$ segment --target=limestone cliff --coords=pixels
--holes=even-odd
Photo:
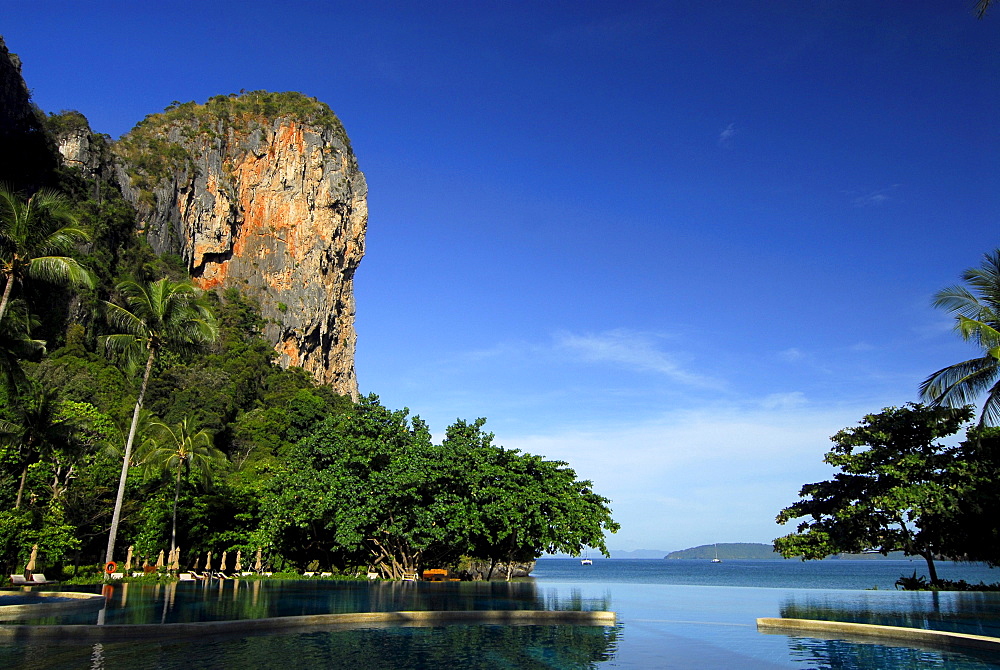
[[[21,61],[15,54],[9,52],[4,41],[0,35],[0,181],[11,186],[16,190],[32,192],[41,186],[49,185],[58,162],[54,147],[44,129],[43,115],[31,103],[29,90],[21,75]]]
[[[299,365],[339,392],[356,397],[353,276],[363,255],[367,216],[367,187],[342,124],[326,105],[296,93],[251,92],[238,96],[216,96],[205,104],[175,103],[162,114],[150,115],[114,145],[121,188],[138,212],[138,219],[155,251],[180,254],[197,284],[204,288],[235,286],[259,300],[266,321],[265,336],[275,343],[281,365]]]

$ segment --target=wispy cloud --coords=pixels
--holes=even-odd
[[[726,128],[721,131],[717,139],[718,146],[728,147],[732,139],[738,132],[734,123],[730,123]]]
[[[863,207],[880,206],[892,200],[892,194],[899,186],[897,183],[889,187],[863,193],[848,191],[847,193],[853,206],[858,207]]]
[[[777,393],[770,394],[763,399],[760,404],[765,409],[789,409],[805,405],[809,402],[801,391],[793,391],[795,392]]]
[[[782,360],[788,362],[794,362],[799,361],[805,358],[805,354],[798,348],[792,347],[778,352],[778,357]]]
[[[580,335],[566,332],[557,334],[555,340],[557,348],[571,353],[585,361],[611,363],[625,366],[633,370],[651,372],[662,374],[677,382],[692,386],[713,388],[720,386],[719,382],[705,376],[691,373],[681,368],[672,355],[658,348],[658,338],[652,334],[630,331],[622,328],[600,333]]]
[[[802,484],[830,477],[832,470],[821,458],[829,448],[829,436],[844,427],[855,424],[871,407],[865,406],[818,407],[793,392],[750,401],[742,407],[722,404],[701,410],[671,412],[649,421],[528,435],[501,435],[498,440],[507,447],[569,462],[581,478],[593,480],[596,492],[610,498],[616,519],[623,524],[622,532],[608,539],[611,547],[673,549],[716,541],[768,541],[792,529],[774,524],[774,517],[782,507],[794,502]]]

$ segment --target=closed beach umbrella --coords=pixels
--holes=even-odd
[[[224,571],[228,568],[226,567],[227,561],[227,551],[222,552],[222,557],[220,563],[220,571]]]
[[[25,569],[27,572],[31,572],[35,570],[38,550],[38,546],[36,543],[32,548],[32,549],[28,563]]]
[[[164,565],[164,551],[160,550],[157,561],[155,565],[156,569],[162,568]]]
[[[132,562],[134,547],[134,545],[131,545],[128,547],[126,560],[124,568],[125,571],[131,570],[132,566]]]
[[[242,558],[241,554],[241,550],[238,550],[237,553],[236,562],[234,567],[234,571],[238,572],[242,570],[242,566],[241,561]]]
[[[205,566],[205,570],[210,570],[212,569],[211,560],[212,556],[212,552],[210,550],[207,554],[206,562]]]
[[[256,555],[256,559],[254,567],[255,571],[259,573],[262,569],[262,562],[261,557],[262,549],[258,548]]]
[[[179,569],[180,547],[176,547],[173,552],[173,555],[170,568],[175,571]]]

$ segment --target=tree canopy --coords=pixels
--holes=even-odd
[[[907,555],[922,556],[927,563],[932,583],[938,582],[934,561],[935,556],[961,557],[961,551],[953,532],[963,498],[972,492],[964,476],[970,464],[961,447],[945,445],[941,440],[958,432],[974,416],[971,408],[928,407],[912,404],[865,416],[858,426],[842,430],[831,438],[835,445],[825,456],[823,461],[839,469],[831,480],[803,485],[799,501],[782,510],[776,518],[780,525],[806,516],[795,532],[775,540],[776,551],[788,558],[819,559],[834,553],[850,553],[903,551]]]
[[[604,533],[617,531],[606,499],[594,494],[588,481],[577,481],[575,472],[564,464],[492,445],[492,435],[482,431],[483,419],[470,424],[459,420],[447,429],[445,441],[436,446],[425,423],[417,417],[408,420],[406,410],[390,411],[373,395],[362,399],[353,410],[328,420],[295,447],[287,465],[273,480],[265,506],[272,540],[283,552],[305,559],[335,556],[373,566],[392,578],[427,567],[451,566],[462,556],[505,562],[532,560],[548,550],[578,553],[586,544],[606,552]]]

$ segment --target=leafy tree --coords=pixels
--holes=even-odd
[[[1000,428],[993,427],[977,428],[969,429],[966,439],[959,444],[954,465],[947,472],[949,488],[956,492],[955,512],[948,520],[948,530],[952,555],[966,560],[985,562],[995,567],[1000,565],[1000,487],[996,486],[1000,478]]]
[[[994,425],[1000,422],[1000,248],[985,255],[981,267],[966,269],[961,276],[967,286],[956,285],[939,291],[934,298],[934,305],[955,315],[956,322],[955,329],[964,340],[973,342],[983,351],[981,356],[948,366],[930,375],[920,386],[921,398],[935,405],[959,407],[969,404],[985,393],[986,399],[981,410],[980,425]]]
[[[226,461],[225,454],[213,446],[212,435],[204,429],[195,430],[186,417],[173,427],[159,421],[151,424],[151,436],[141,460],[146,467],[155,471],[175,473],[175,492],[173,504],[171,540],[171,552],[177,547],[177,509],[180,496],[182,477],[186,474],[194,473],[199,476],[203,485],[209,485],[217,470],[225,466]]]
[[[165,278],[148,284],[129,280],[121,283],[118,287],[127,307],[108,302],[106,306],[108,320],[120,332],[103,338],[107,351],[122,354],[127,369],[134,372],[145,362],[145,367],[126,442],[121,475],[110,529],[105,561],[112,560],[132,448],[138,422],[154,361],[159,353],[166,348],[182,348],[214,340],[218,331],[215,320],[200,292],[187,282],[173,282]]]
[[[499,563],[508,566],[508,580],[514,563],[532,561],[544,553],[566,552],[577,556],[588,545],[608,555],[604,539],[605,532],[616,532],[619,526],[611,517],[608,500],[593,493],[591,481],[577,481],[575,472],[564,462],[545,460],[541,457],[493,445],[493,434],[482,430],[486,420],[481,418],[470,424],[460,419],[447,428],[441,447],[442,481],[444,487],[450,489],[455,499],[450,517],[453,525],[464,517],[463,528],[453,528],[452,532],[469,535],[468,555],[490,561],[489,575]]]
[[[6,282],[0,298],[0,321],[4,317],[14,284],[21,284],[28,280],[93,286],[93,280],[89,273],[75,260],[67,255],[77,243],[88,240],[86,232],[76,226],[69,200],[55,191],[42,188],[24,202],[9,186],[0,184],[0,273]]]
[[[286,467],[275,477],[265,502],[274,543],[290,554],[306,559],[321,551],[331,556],[339,552],[377,567],[388,576],[396,578],[427,565],[452,565],[464,554],[496,560],[532,560],[545,551],[580,551],[584,543],[604,549],[603,533],[617,531],[604,498],[592,494],[589,482],[580,482],[564,464],[492,445],[492,435],[482,431],[483,419],[470,424],[460,421],[449,428],[444,443],[433,445],[427,425],[417,417],[409,421],[406,410],[392,411],[383,407],[373,395],[360,400],[355,410],[325,422],[311,435],[295,445]]]
[[[879,414],[866,415],[857,427],[842,430],[833,436],[834,448],[823,457],[825,462],[840,469],[833,479],[803,486],[799,494],[802,499],[781,511],[776,519],[781,524],[803,517],[812,517],[800,523],[796,532],[774,540],[776,551],[786,557],[800,556],[803,560],[820,559],[833,553],[846,552],[854,553],[903,551],[907,555],[919,555],[925,559],[932,583],[939,583],[933,559],[937,555],[955,555],[956,549],[951,531],[963,490],[958,484],[963,465],[957,448],[943,445],[937,440],[954,434],[974,416],[969,407],[956,409],[909,404],[901,408],[886,408]]]

